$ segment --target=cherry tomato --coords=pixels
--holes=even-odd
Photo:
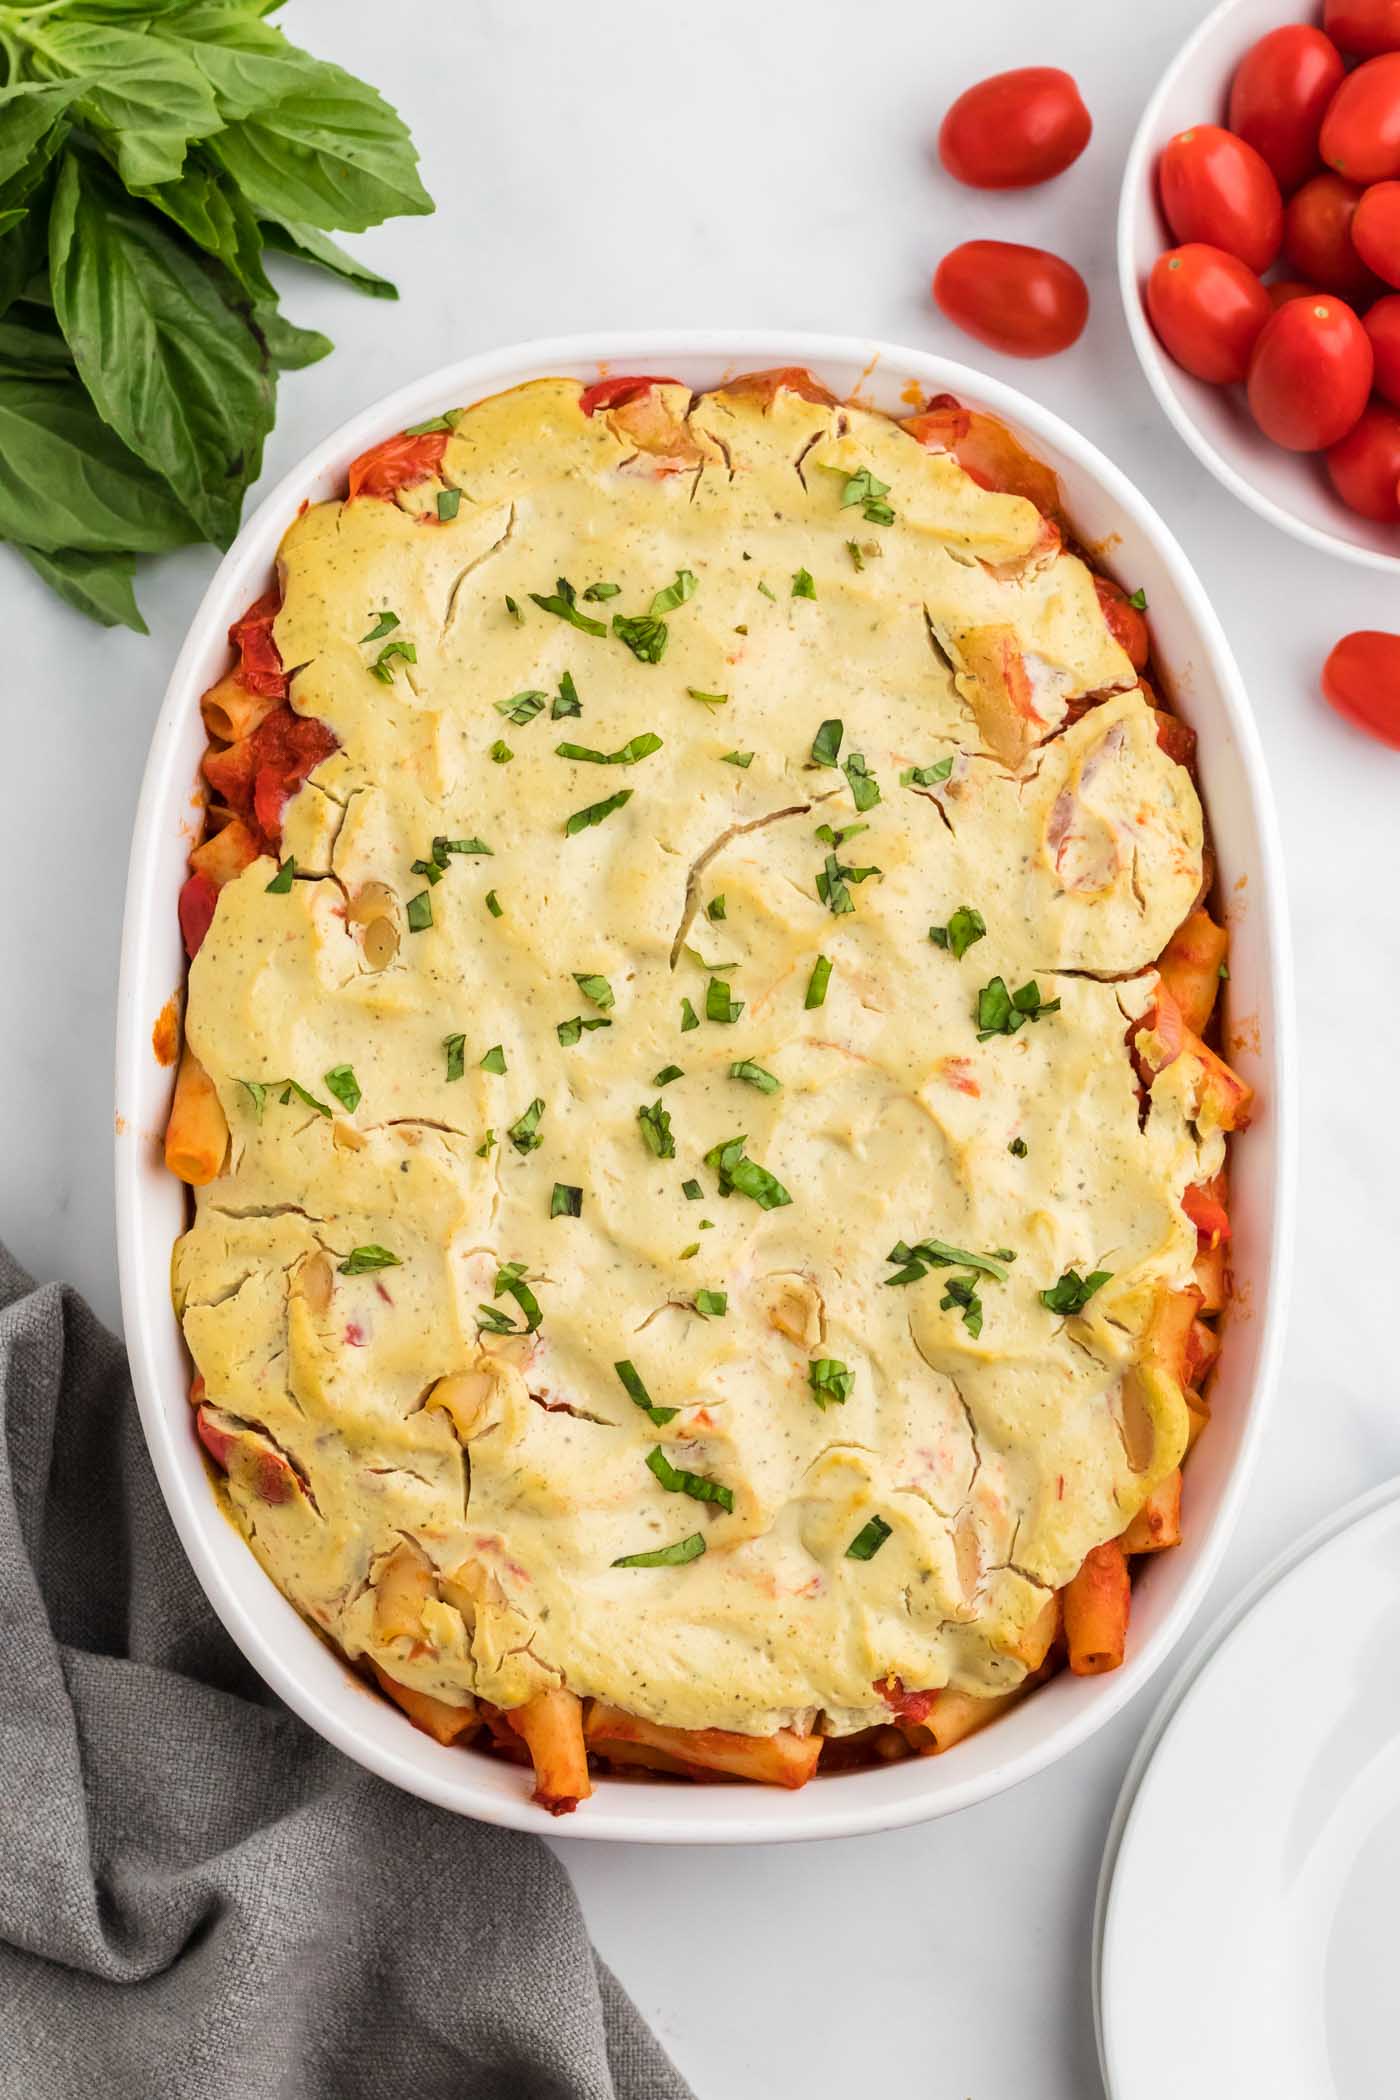
[[[1270,168],[1252,146],[1217,125],[1200,125],[1175,135],[1164,148],[1157,168],[1163,212],[1179,243],[1201,242],[1225,249],[1260,274],[1272,263],[1281,246],[1283,210],[1279,186]]]
[[[1034,358],[1054,354],[1069,347],[1081,334],[1088,315],[1089,294],[1082,278],[1067,262],[1046,250],[982,239],[960,245],[942,259],[932,281],[935,300],[950,320],[978,340],[1007,354]]]
[[[1277,444],[1294,451],[1322,450],[1335,443],[1358,421],[1369,396],[1374,361],[1370,343],[1355,313],[1339,299],[1324,296],[1312,301],[1292,300],[1270,317],[1256,342],[1247,379],[1249,406],[1261,430]]]
[[[1288,201],[1284,224],[1284,249],[1288,261],[1296,271],[1327,291],[1356,295],[1376,289],[1374,277],[1355,250],[1351,235],[1352,220],[1363,191],[1329,170],[1312,178]]]
[[[1323,115],[1345,72],[1337,47],[1320,31],[1308,24],[1283,26],[1266,34],[1247,52],[1236,71],[1230,90],[1227,125],[1262,156],[1286,195],[1319,167],[1318,138]]]
[[[1128,657],[1135,671],[1141,672],[1147,667],[1150,656],[1150,639],[1148,625],[1143,613],[1116,582],[1096,572],[1093,577],[1094,588],[1109,631]]]
[[[1360,259],[1389,285],[1400,286],[1400,180],[1372,185],[1362,193],[1351,224],[1352,243]]]
[[[1400,0],[1326,0],[1324,11],[1324,28],[1328,36],[1345,52],[1354,57],[1367,58],[1400,49]]]
[[[1364,185],[1400,176],[1400,50],[1369,60],[1345,78],[1324,115],[1319,141],[1322,160],[1349,180]]]
[[[1270,302],[1271,309],[1275,311],[1282,305],[1295,298],[1320,296],[1321,288],[1298,279],[1279,279],[1264,286]]]
[[[943,166],[958,181],[981,189],[1027,188],[1058,176],[1078,158],[1089,141],[1093,123],[1071,75],[1057,68],[1037,66],[1021,68],[994,75],[965,90],[950,106],[939,133],[938,150]]]
[[[1377,393],[1393,405],[1400,406],[1400,294],[1379,299],[1364,316],[1363,326],[1371,343],[1374,357],[1374,385]]]
[[[1353,428],[1326,452],[1326,466],[1333,488],[1343,503],[1357,514],[1385,524],[1400,524],[1400,411],[1382,402],[1372,401]]]
[[[1322,674],[1322,690],[1329,703],[1350,722],[1388,744],[1400,749],[1400,635],[1374,630],[1362,630],[1344,636],[1328,655]]]
[[[1154,264],[1147,283],[1146,305],[1154,330],[1173,360],[1200,379],[1218,385],[1244,380],[1253,346],[1271,311],[1269,295],[1254,273],[1236,257],[1204,243],[1191,243],[1162,254]]]

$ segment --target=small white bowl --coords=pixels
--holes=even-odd
[[[1120,288],[1130,335],[1149,383],[1165,413],[1200,460],[1223,485],[1265,519],[1313,547],[1374,568],[1400,573],[1400,527],[1377,524],[1349,510],[1334,495],[1319,456],[1294,455],[1271,443],[1255,425],[1241,388],[1212,386],[1197,379],[1173,362],[1159,343],[1147,317],[1143,294],[1150,269],[1162,251],[1177,244],[1160,211],[1155,168],[1162,147],[1179,131],[1197,123],[1224,122],[1231,78],[1242,56],[1265,32],[1291,22],[1315,23],[1318,10],[1294,0],[1223,0],[1186,42],[1167,69],[1142,116],[1128,154],[1120,196],[1117,243]]]
[[[456,1812],[537,1832],[561,1828],[528,1800],[528,1780],[517,1766],[430,1741],[336,1657],[268,1579],[211,1492],[186,1400],[191,1367],[170,1301],[170,1248],[186,1222],[185,1191],[163,1167],[161,1143],[172,1083],[152,1052],[152,1024],[185,977],[175,909],[192,835],[192,797],[205,741],[198,696],[227,666],[227,627],[267,585],[281,536],[300,506],[342,493],[348,462],[383,435],[538,376],[660,371],[702,389],[740,371],[805,364],[837,393],[899,416],[914,398],[946,391],[1000,418],[1059,475],[1067,509],[1086,545],[1111,545],[1121,577],[1148,593],[1158,654],[1199,743],[1200,770],[1231,932],[1231,1056],[1259,1095],[1258,1121],[1237,1149],[1231,1177],[1237,1302],[1213,1391],[1215,1422],[1190,1462],[1186,1542],[1144,1568],[1136,1584],[1128,1659],[1117,1673],[1086,1679],[1063,1673],[997,1723],[944,1756],[816,1779],[804,1791],[605,1778],[564,1828],[570,1836],[673,1843],[772,1842],[865,1833],[935,1817],[989,1798],[1077,1747],[1121,1709],[1166,1657],[1201,1601],[1227,1543],[1263,1427],[1287,1302],[1294,1156],[1293,1009],[1281,855],[1263,758],[1251,712],[1221,627],[1176,541],[1129,481],[1083,437],[1012,389],[946,359],[862,339],[792,334],[694,332],[563,339],[457,362],[395,391],[326,438],[262,503],[219,566],[175,665],[148,758],[132,843],[118,996],[116,1186],[122,1302],[135,1393],[157,1476],[193,1569],[228,1631],[274,1691],[336,1747],[391,1782]]]

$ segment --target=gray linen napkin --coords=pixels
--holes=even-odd
[[[122,1349],[73,1291],[35,1286],[0,1247],[0,2094],[12,2100],[440,2100],[689,2100],[687,2088],[589,1943],[566,1875],[537,1840],[449,1816],[372,1778],[310,1733],[261,1684],[209,1610],[170,1525],[142,1444]]]

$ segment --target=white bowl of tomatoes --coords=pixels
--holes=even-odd
[[[1224,0],[1177,53],[1143,115],[1128,156],[1117,223],[1120,284],[1129,330],[1147,378],[1171,422],[1216,478],[1261,515],[1308,543],[1373,567],[1400,570],[1400,0],[1328,0],[1304,8],[1292,0]]]

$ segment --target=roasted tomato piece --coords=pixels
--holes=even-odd
[[[361,495],[392,499],[400,489],[412,486],[439,472],[450,432],[444,430],[412,434],[400,433],[367,450],[352,462],[348,471],[348,493],[351,498]]]
[[[280,594],[275,588],[257,600],[229,629],[228,642],[239,658],[235,675],[244,688],[260,695],[282,699],[286,697],[288,682],[272,633],[272,627],[280,607]]]
[[[625,375],[600,380],[585,388],[580,397],[579,406],[585,415],[591,417],[600,410],[606,410],[626,403],[654,387],[680,383],[667,377],[654,375]]]
[[[270,850],[280,842],[281,816],[285,802],[317,764],[338,747],[338,740],[324,722],[296,714],[288,705],[276,708],[249,736],[221,751],[207,753],[203,768],[208,783]]]
[[[196,872],[188,877],[181,889],[178,902],[178,916],[187,956],[191,959],[197,954],[212,922],[218,899],[218,888],[207,874]]]

